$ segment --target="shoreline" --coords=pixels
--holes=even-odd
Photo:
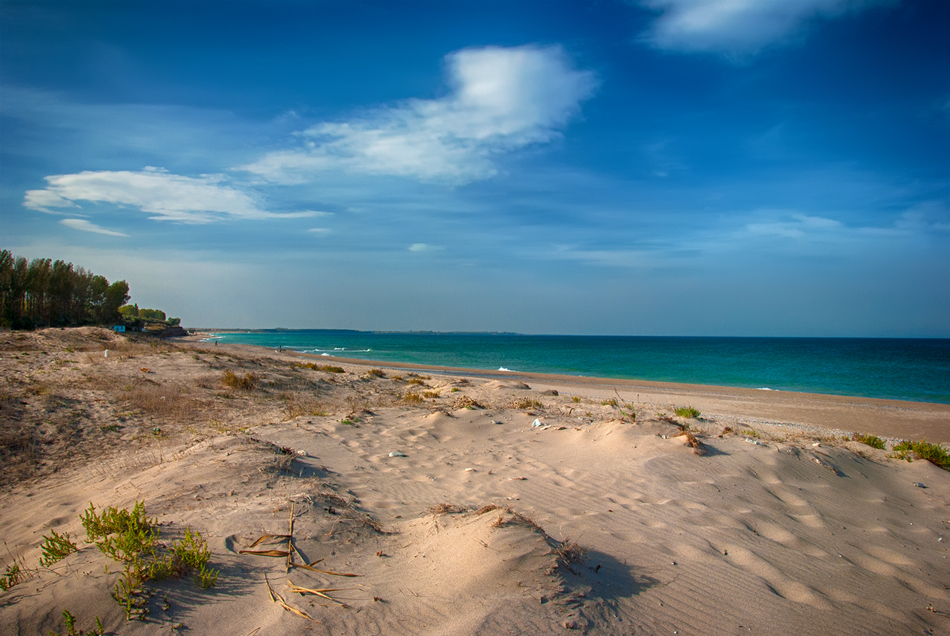
[[[488,370],[349,358],[306,353],[290,350],[279,352],[269,347],[222,342],[219,347],[322,361],[364,368],[377,368],[425,372],[457,377],[470,377],[527,382],[546,390],[570,391],[600,399],[611,399],[617,392],[625,402],[640,402],[696,407],[703,413],[726,419],[778,426],[794,426],[809,429],[824,429],[831,434],[853,433],[872,434],[891,439],[926,440],[937,443],[950,442],[950,405],[946,404],[814,393],[753,389],[749,388],[527,372]],[[210,344],[192,336],[175,340],[197,344]]]

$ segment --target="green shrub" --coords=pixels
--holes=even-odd
[[[42,555],[40,559],[40,565],[47,567],[64,558],[78,549],[75,543],[71,542],[69,538],[69,534],[65,533],[61,536],[54,531],[51,531],[51,536],[43,535],[44,542],[41,547]]]
[[[128,620],[135,618],[144,619],[147,614],[147,596],[141,588],[148,580],[160,580],[171,576],[180,577],[194,570],[196,584],[205,588],[213,586],[219,573],[215,570],[207,568],[210,552],[200,534],[186,527],[184,538],[173,543],[170,548],[160,549],[158,544],[159,532],[156,519],[150,519],[145,515],[144,502],[136,502],[132,511],[112,507],[104,508],[99,515],[92,504],[81,518],[88,540],[95,543],[103,553],[124,564],[124,572],[114,588],[113,597],[125,609]]]
[[[940,445],[926,442],[925,440],[914,442],[903,440],[894,446],[894,451],[898,457],[909,459],[911,454],[914,455],[919,459],[926,460],[946,470],[950,470],[950,453]]]
[[[0,577],[0,590],[5,591],[20,583],[29,579],[33,576],[35,572],[27,567],[21,556],[18,556],[13,558],[13,563],[7,566],[5,571]]]
[[[866,444],[872,447],[883,450],[885,449],[885,441],[881,438],[874,435],[866,434],[858,434],[856,433],[851,436],[851,440]]]
[[[673,410],[677,416],[691,419],[695,419],[702,415],[700,411],[691,406],[684,407],[678,407]]]

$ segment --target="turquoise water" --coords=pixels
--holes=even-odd
[[[594,377],[621,378],[859,396],[950,404],[950,339],[740,338],[693,337],[537,336],[506,334],[394,333],[330,330],[269,330],[252,332],[224,332],[216,334],[222,341],[353,358],[490,370],[551,373]]]

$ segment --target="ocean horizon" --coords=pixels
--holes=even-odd
[[[856,338],[532,335],[492,332],[396,332],[318,329],[272,329],[252,330],[207,330],[206,339],[321,355],[390,362],[485,370],[539,373],[722,386],[950,404],[950,338]]]

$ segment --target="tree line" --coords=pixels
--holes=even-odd
[[[64,261],[39,258],[29,261],[25,258],[14,256],[8,249],[0,250],[0,326],[13,329],[108,324],[123,320],[118,309],[129,301],[129,285],[123,280],[111,283],[104,277]]]

